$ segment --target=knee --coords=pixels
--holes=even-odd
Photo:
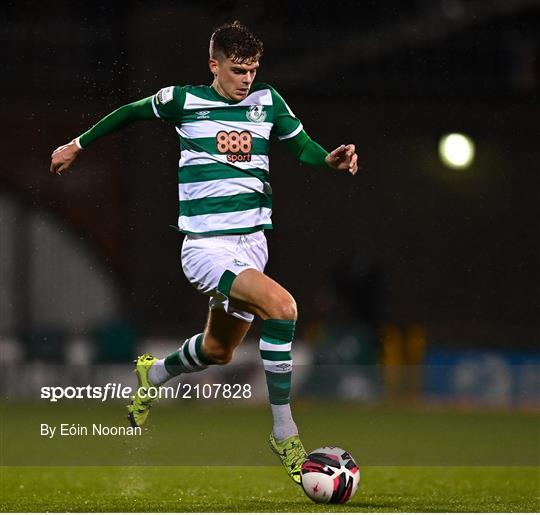
[[[269,318],[281,320],[297,320],[298,313],[295,299],[287,292],[274,296],[270,304],[270,308],[267,313]]]

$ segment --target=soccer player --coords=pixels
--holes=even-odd
[[[295,483],[300,483],[300,469],[306,454],[291,413],[290,396],[292,369],[291,350],[297,317],[297,306],[291,294],[263,272],[269,255],[264,231],[271,228],[272,191],[269,182],[269,140],[272,135],[283,141],[300,162],[313,166],[356,174],[358,167],[354,144],[341,145],[329,153],[307,135],[302,125],[276,90],[268,84],[254,82],[263,50],[263,43],[244,26],[237,21],[218,28],[211,36],[208,65],[214,79],[211,85],[165,87],[154,95],[120,107],[81,135],[53,152],[50,172],[61,174],[68,169],[81,152],[100,138],[133,121],[159,119],[173,122],[179,137],[181,150],[178,175],[180,204],[178,229],[185,234],[181,255],[183,271],[192,285],[210,298],[208,319],[204,331],[189,338],[174,352],[160,360],[146,353],[138,358],[135,370],[140,388],[128,408],[128,418],[133,426],[142,426],[146,422],[152,400],[145,392],[145,388],[161,385],[173,377],[228,363],[248,331],[255,315],[263,319],[263,327],[259,346],[266,377],[273,420],[270,445]]]

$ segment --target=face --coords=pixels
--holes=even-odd
[[[239,63],[235,62],[229,58],[221,57],[223,58],[210,58],[209,63],[210,70],[214,75],[214,80],[213,85],[220,95],[232,100],[239,101],[247,97],[251,86],[255,78],[259,64],[258,59],[247,62]]]

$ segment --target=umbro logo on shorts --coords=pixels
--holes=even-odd
[[[240,266],[249,266],[248,263],[243,262],[237,259],[234,259],[233,262],[235,265]]]

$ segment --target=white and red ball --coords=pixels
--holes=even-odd
[[[355,493],[359,485],[360,479],[359,469],[351,455],[346,451],[338,447],[327,446],[319,448],[311,452],[303,463],[301,472],[302,486],[306,494],[315,502],[320,503],[341,504],[347,502]]]

